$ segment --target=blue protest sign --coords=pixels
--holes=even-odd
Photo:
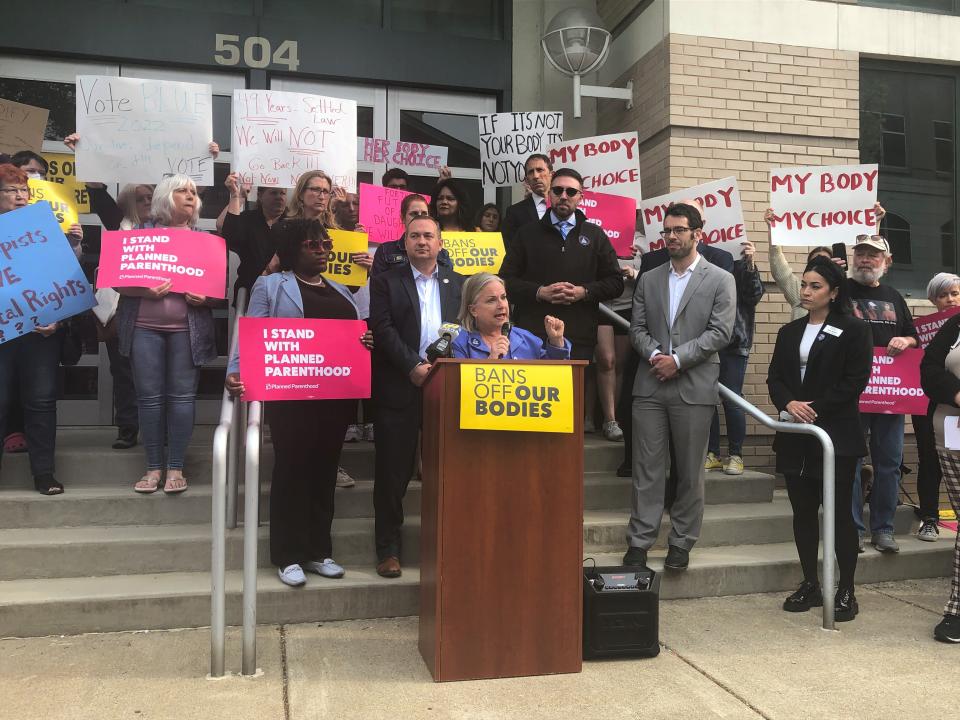
[[[48,202],[42,201],[0,215],[0,343],[6,342],[32,331],[35,327],[44,325],[73,316],[96,305],[94,294],[82,271],[75,255],[61,229]]]

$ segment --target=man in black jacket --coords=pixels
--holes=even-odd
[[[509,298],[516,306],[514,317],[516,324],[546,340],[543,319],[549,313],[565,323],[565,335],[572,343],[571,359],[592,360],[597,337],[598,303],[618,297],[623,292],[623,279],[614,248],[600,227],[584,221],[586,217],[576,209],[582,190],[582,178],[575,170],[563,168],[554,172],[551,185],[552,207],[539,222],[527,224],[518,232],[508,250],[500,274],[505,281]]]
[[[529,189],[530,195],[523,200],[507,208],[501,228],[501,232],[505,245],[508,249],[513,238],[519,229],[530,223],[539,221],[547,212],[546,196],[549,191],[552,177],[553,167],[551,160],[547,155],[539,154],[533,154],[528,157],[524,164],[525,176],[524,185]]]

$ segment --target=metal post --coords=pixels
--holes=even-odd
[[[581,101],[581,78],[579,74],[574,74],[573,79],[573,114],[574,118],[579,118],[582,116]]]
[[[226,526],[226,489],[228,437],[230,433],[229,408],[225,407],[221,414],[221,422],[215,431],[213,443],[211,581],[211,666],[210,673],[212,677],[220,677],[224,675],[225,616],[225,585],[226,565],[225,540]],[[224,422],[225,413],[228,419]]]
[[[240,402],[232,403],[231,416],[231,430],[228,436],[226,463],[227,467],[225,495],[226,511],[226,528],[235,529],[238,521],[237,510],[239,451],[239,430],[242,426],[240,422]]]
[[[260,433],[262,406],[261,402],[251,402],[249,408],[249,419],[246,431],[246,450],[243,562],[242,608],[243,612],[242,643],[242,674],[251,675],[256,673],[256,623],[258,534]]]

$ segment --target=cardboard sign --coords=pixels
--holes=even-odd
[[[82,139],[76,150],[77,177],[84,181],[154,184],[167,175],[185,174],[202,186],[213,186],[214,158],[210,155],[208,147],[213,138],[212,123],[212,94],[210,85],[203,84],[106,76],[81,75],[77,77],[76,128]]]
[[[48,202],[42,201],[0,215],[0,343],[15,339],[41,326],[73,316],[97,305],[94,293],[85,277],[74,252],[59,227]]]
[[[367,328],[363,320],[334,320],[291,318],[266,318],[242,317],[239,322],[239,347],[240,375],[245,387],[244,401],[339,399],[369,398],[371,382],[370,353],[360,341]]]
[[[447,165],[448,153],[447,147],[377,138],[367,138],[357,137],[357,161],[387,164],[391,168],[396,167],[411,172],[421,172],[425,169],[437,171],[441,167]]]
[[[49,111],[44,108],[40,108],[10,100],[0,98],[0,152],[10,154],[23,150],[32,150],[39,153],[43,142]]]
[[[470,275],[482,272],[498,273],[502,264],[505,254],[504,245],[501,233],[473,232],[449,232],[443,234],[443,246],[447,251],[452,261],[454,270],[463,275]]]
[[[401,190],[361,183],[359,187],[360,215],[360,224],[367,230],[370,244],[378,244],[399,239],[406,232],[401,217],[401,207],[404,197],[413,194],[423,195],[429,206],[430,196],[422,193],[413,193]]]
[[[623,133],[576,139],[552,144],[547,151],[555,168],[568,167],[576,170],[584,177],[583,189],[588,190],[632,197],[639,202],[642,198],[638,151],[639,143],[638,132]]]
[[[774,213],[774,221],[770,228],[772,244],[798,246],[830,245],[841,242],[853,245],[858,234],[873,235],[876,231],[877,218],[873,208],[877,200],[878,164],[867,165],[821,166],[770,169],[771,206]]]
[[[351,100],[299,93],[263,90],[235,90],[233,98],[233,122],[232,168],[243,180],[262,187],[294,187],[301,174],[313,170],[322,170],[333,179],[334,185],[356,193],[357,183],[357,103]]]
[[[97,288],[112,287],[155,287],[168,280],[174,281],[170,292],[195,294],[215,298],[226,298],[227,249],[223,237],[181,228],[145,228],[141,229],[102,232],[100,265],[97,277]]]
[[[369,277],[366,269],[351,260],[352,253],[363,253],[368,251],[367,233],[330,229],[328,233],[333,241],[333,246],[324,276],[344,285],[352,287],[359,287],[365,285]]]
[[[731,253],[736,260],[742,252],[741,243],[747,239],[739,191],[736,178],[731,176],[653,198],[645,199],[637,205],[645,230],[646,246],[642,248],[645,253],[665,247],[665,242],[660,236],[666,211],[670,205],[685,199],[697,199],[703,207],[704,221],[703,241]]]
[[[960,307],[952,307],[943,311],[920,317],[914,317],[914,323],[918,334],[920,345],[920,349],[925,349],[930,343],[936,335],[939,330],[948,319],[960,311]]]
[[[578,207],[586,215],[587,221],[597,225],[602,228],[619,256],[624,257],[631,257],[631,247],[633,243],[637,204],[635,199],[629,197],[584,191]]]
[[[925,415],[928,407],[928,399],[921,388],[920,379],[920,364],[924,352],[916,348],[910,348],[893,357],[886,355],[886,347],[875,347],[873,351],[873,361],[870,382],[860,398],[859,409],[861,413],[868,413]]]
[[[29,178],[28,183],[30,191],[29,205],[41,201],[45,201],[49,203],[62,231],[66,234],[72,225],[78,223],[78,213],[73,201],[72,193],[61,184]]]
[[[73,195],[73,201],[78,213],[83,214],[91,212],[89,197],[85,183],[76,180],[76,167],[73,154],[63,153],[49,153],[41,154],[48,163],[48,171],[46,177],[48,181],[60,184]]]
[[[461,364],[460,429],[572,433],[574,424],[574,409],[572,368],[567,365],[508,364],[487,363],[483,364]]]
[[[507,186],[524,182],[524,163],[531,154],[538,153],[546,154],[546,148],[553,143],[563,141],[563,112],[506,112],[478,115],[479,133],[483,186]]]

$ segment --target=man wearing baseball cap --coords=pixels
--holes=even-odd
[[[885,347],[888,356],[896,356],[906,349],[920,346],[911,314],[902,295],[894,288],[880,282],[892,259],[888,241],[880,235],[859,235],[854,248],[853,262],[848,281],[855,315],[868,322],[872,330],[874,347]],[[864,431],[868,438],[874,473],[870,504],[871,542],[878,551],[891,553],[900,552],[894,536],[894,518],[898,499],[904,439],[904,415],[861,413],[861,420]],[[859,478],[854,485],[853,514],[861,536],[861,550],[866,530],[862,520],[863,494]]]

